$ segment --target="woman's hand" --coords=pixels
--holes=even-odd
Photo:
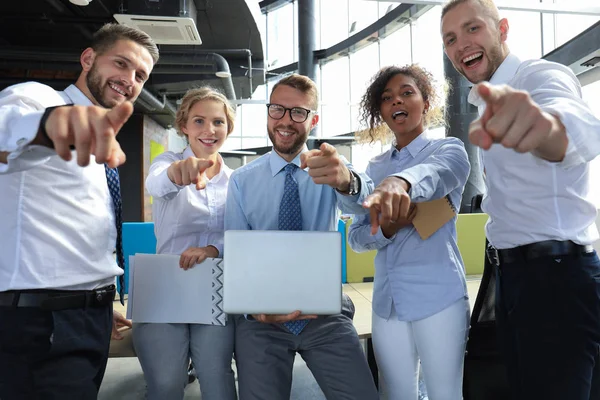
[[[382,224],[381,227],[383,235],[388,239],[397,233],[401,229],[407,226],[412,224],[412,221],[416,215],[417,211],[416,206],[413,202],[409,208],[408,215],[405,217],[401,217],[396,220],[393,220],[386,224]]]
[[[172,182],[181,186],[186,186],[191,184],[195,184],[197,190],[205,189],[206,183],[204,176],[205,171],[215,163],[210,160],[201,159],[193,157],[190,157],[184,160],[178,161],[171,164],[167,170],[167,175]]]
[[[180,268],[186,270],[192,268],[193,266],[202,262],[207,258],[215,258],[219,256],[219,252],[214,246],[210,245],[205,247],[193,247],[189,248],[182,253],[180,257]]]

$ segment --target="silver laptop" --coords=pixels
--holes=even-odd
[[[223,305],[225,313],[236,314],[287,314],[299,309],[304,314],[327,315],[341,313],[342,284],[341,279],[341,251],[342,241],[340,232],[288,231],[249,231],[226,231],[224,239],[224,268]]]

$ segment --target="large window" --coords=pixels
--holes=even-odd
[[[392,65],[398,65],[400,66],[412,63],[411,29],[409,24],[405,26],[381,40],[380,45],[380,64],[382,67]]]
[[[323,65],[321,72],[321,109],[320,136],[334,136],[350,132],[350,111],[349,102],[350,96],[349,57],[343,57]]]
[[[290,3],[267,14],[267,46],[266,44],[267,54],[268,68],[280,67],[286,65],[295,61],[295,49],[297,48],[296,35],[297,28],[295,14],[295,7],[294,3]]]
[[[347,38],[349,33],[348,16],[348,4],[347,0],[320,0],[320,34],[321,48],[327,48]]]
[[[317,81],[320,89],[320,114],[319,135],[325,137],[349,133],[365,127],[359,125],[359,102],[371,78],[383,66],[417,63],[429,70],[440,83],[444,81],[443,60],[443,49],[439,31],[441,7],[436,5],[417,18],[413,18],[399,29],[362,49],[335,60],[322,61]],[[598,21],[599,17],[542,13],[530,11],[500,10],[500,15],[508,19],[510,28],[507,42],[511,51],[523,59],[538,58],[571,39]],[[398,1],[350,0],[316,0],[317,46],[322,49],[331,47],[347,39],[400,5]],[[267,14],[265,19],[266,41],[268,68],[273,69],[297,61],[298,2],[294,1]],[[225,145],[229,148],[244,148],[268,142],[266,127],[266,111],[263,104],[245,104],[238,107],[238,123],[235,131]],[[381,145],[369,146],[354,145],[353,150],[354,163],[363,167],[370,158],[382,150]],[[266,100],[272,87],[277,80],[267,73],[268,83],[254,93],[253,100]],[[521,0],[518,5],[547,3],[552,4],[585,4],[586,0]],[[588,101],[595,101],[594,93],[600,92],[600,84],[593,84],[583,89]],[[440,136],[445,132],[442,127],[434,132]],[[592,107],[600,114],[600,103]],[[595,8],[595,2],[586,1]],[[597,175],[600,179],[600,162]],[[598,198],[600,203],[600,184]]]
[[[542,43],[541,20],[540,13],[533,12],[500,10],[500,18],[507,18],[509,25],[509,29],[507,43],[511,51],[523,60],[542,57]]]
[[[443,47],[439,29],[441,13],[441,7],[436,6],[424,14],[413,23],[412,47],[413,61],[426,69],[434,75],[435,79],[441,82],[444,78],[443,65]]]
[[[353,35],[376,21],[377,21],[379,12],[378,4],[376,1],[364,0],[349,0],[349,36]],[[342,2],[342,0],[338,0],[338,2]]]

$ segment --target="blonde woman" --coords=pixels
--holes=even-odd
[[[178,133],[186,138],[189,144],[182,153],[166,152],[155,158],[146,181],[146,188],[153,197],[153,211],[158,254],[180,254],[180,268],[186,270],[208,258],[220,257],[223,251],[224,213],[228,182],[232,170],[226,166],[218,152],[233,129],[235,117],[233,108],[222,94],[210,88],[190,89],[184,97],[176,117],[176,126]],[[133,326],[134,343],[147,384],[149,400],[182,400],[187,379],[187,369],[190,357],[194,364],[204,400],[228,400],[237,398],[231,365],[234,341],[234,323],[228,322],[227,326],[194,324],[140,323]]]

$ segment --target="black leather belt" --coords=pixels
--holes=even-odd
[[[35,290],[15,290],[0,292],[0,307],[26,307],[39,308],[45,310],[53,311],[91,307],[101,307],[106,306],[114,301],[115,293],[115,285],[110,285],[105,287],[88,291],[69,291],[37,289]]]
[[[497,249],[489,245],[486,252],[488,259],[492,265],[500,266],[500,265],[535,259],[543,257],[557,257],[570,255],[590,253],[594,251],[593,245],[580,245],[570,241],[565,241],[549,240],[545,241],[537,242],[508,249]]]

